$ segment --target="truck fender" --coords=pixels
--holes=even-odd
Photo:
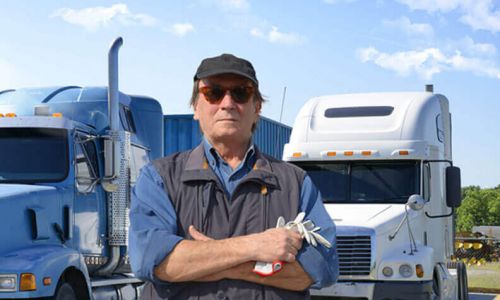
[[[80,273],[85,282],[88,295],[91,295],[90,280],[83,255],[73,249],[65,247],[61,245],[39,245],[33,247],[15,250],[7,254],[2,261],[1,272],[18,273],[30,273],[35,275],[36,279],[36,290],[28,293],[32,297],[42,297],[53,296],[61,278],[64,278],[64,275]],[[50,278],[51,283],[45,286],[43,282],[43,278]]]
[[[436,290],[434,291],[439,297],[439,299],[456,299],[456,284],[455,280],[447,268],[445,264],[439,262],[434,269],[434,276],[433,280],[435,280],[434,284],[438,285],[432,287]]]

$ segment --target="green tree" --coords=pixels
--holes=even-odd
[[[486,225],[495,226],[500,226],[500,189],[492,189],[490,190],[486,190],[484,191],[484,195],[487,200],[488,206],[488,224]]]
[[[477,185],[463,188],[462,193],[463,197],[462,204],[457,210],[457,231],[471,231],[473,226],[487,225],[488,226],[496,226],[500,225],[500,189],[497,187],[493,189],[481,189]]]

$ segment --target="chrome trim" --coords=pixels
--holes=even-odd
[[[2,288],[0,288],[0,293],[3,292],[15,292],[17,291],[18,283],[17,274],[0,274],[0,278],[9,278],[14,279],[14,288],[10,289]]]
[[[95,255],[87,255],[89,256],[84,256],[84,260],[86,265],[102,265],[107,263],[108,259],[107,257]]]
[[[376,237],[374,229],[361,227],[353,226],[339,226],[337,229],[337,250],[339,258],[339,280],[352,280],[375,279],[374,271],[376,266],[375,257],[375,245]]]
[[[94,280],[90,283],[92,288],[106,286],[128,284],[143,283],[141,282],[144,282],[137,278],[133,277],[123,277],[123,278],[103,279],[98,279]]]

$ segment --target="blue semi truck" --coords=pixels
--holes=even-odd
[[[142,166],[154,159],[171,152],[190,148],[200,141],[201,134],[191,115],[164,116],[159,101],[148,97],[127,95],[118,91],[118,50],[123,41],[118,38],[111,46],[109,54],[109,87],[87,87],[74,86],[10,90],[0,91],[0,287],[0,298],[99,299],[136,299],[140,293],[141,282],[131,274],[127,251],[128,217],[131,190]],[[280,159],[283,146],[287,141],[292,129],[263,117],[255,135],[255,143],[266,152]]]

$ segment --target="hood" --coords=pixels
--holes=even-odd
[[[14,197],[15,198],[20,197],[24,197],[30,194],[45,191],[53,191],[57,188],[50,186],[27,185],[25,184],[0,184],[0,201],[6,198]]]
[[[327,211],[334,221],[340,232],[342,232],[342,227],[349,227],[356,226],[375,229],[378,234],[395,228],[404,216],[405,210],[405,204],[325,204],[326,209]]]
[[[55,222],[61,223],[62,216],[61,205],[61,191],[55,187],[17,184],[0,184],[0,219],[2,222],[0,228],[0,241],[9,241],[0,244],[0,257],[6,254],[14,249],[18,249],[36,244],[41,244],[54,243],[57,239],[55,231],[53,227]]]

